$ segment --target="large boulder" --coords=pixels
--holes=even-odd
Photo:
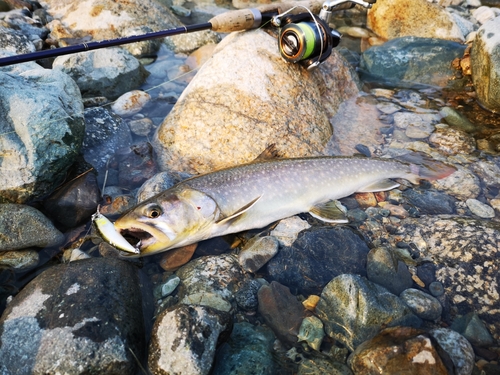
[[[500,17],[497,17],[485,23],[478,31],[471,53],[472,75],[473,80],[478,98],[483,106],[492,111],[500,112]]]
[[[206,62],[181,96],[172,110],[158,130],[154,140],[155,149],[160,157],[161,169],[170,168],[198,173],[229,165],[250,161],[260,154],[270,144],[275,143],[281,154],[286,157],[319,155],[333,133],[328,118],[333,116],[342,102],[358,92],[357,76],[347,62],[335,50],[329,59],[316,70],[309,71],[298,65],[286,63],[279,55],[276,38],[262,30],[231,34],[218,45],[212,58]]]
[[[83,105],[79,89],[73,80],[64,73],[52,70],[34,69],[15,75],[0,73],[0,111],[4,114],[0,118],[0,148],[1,152],[0,167],[0,178],[2,182],[0,190],[0,202],[24,203],[31,199],[50,193],[66,175],[67,169],[74,163],[82,144],[84,132]]]

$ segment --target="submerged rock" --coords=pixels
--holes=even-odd
[[[446,328],[436,328],[428,332],[437,342],[450,358],[454,365],[455,369],[455,374],[460,375],[470,375],[473,371],[475,359],[473,348],[466,338],[456,332]]]

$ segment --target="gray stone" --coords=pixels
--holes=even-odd
[[[450,66],[450,62],[455,58],[463,55],[465,47],[458,43],[440,39],[420,38],[409,36],[394,39],[387,42],[382,45],[371,47],[363,53],[360,63],[360,68],[369,73],[370,75],[396,87],[405,87],[409,84],[420,84],[446,87],[454,73]]]
[[[427,320],[433,321],[438,320],[441,316],[442,311],[442,307],[440,303],[437,299],[430,295],[417,289],[410,288],[404,291],[400,294],[400,298],[406,303],[413,312],[416,315],[422,319]]]
[[[13,29],[2,26],[0,26],[0,33],[2,37],[0,41],[0,56],[5,57],[11,55],[24,54],[28,53],[35,52],[35,47],[28,37],[21,32]],[[11,70],[10,68],[1,67],[0,71]]]
[[[170,188],[171,187],[184,179],[190,176],[187,174],[178,173],[167,171],[156,174],[151,178],[146,181],[138,190],[136,194],[137,199],[137,203],[139,203]]]
[[[40,247],[55,246],[60,244],[64,241],[64,236],[59,230],[55,228],[51,221],[44,216],[41,212],[31,206],[14,204],[0,204],[0,251],[24,249],[35,246]]]
[[[439,344],[450,357],[455,367],[455,373],[458,375],[470,375],[473,371],[475,360],[475,355],[472,347],[468,341],[461,335],[447,328],[437,328],[428,332]]]
[[[407,189],[403,194],[410,204],[411,204],[418,208],[422,214],[428,214],[432,215],[443,214],[451,214],[455,213],[455,200],[446,194],[441,192],[428,190]]]
[[[420,139],[426,138],[430,136],[431,134],[435,129],[435,128],[432,124],[424,122],[423,122],[419,124],[409,124],[405,132],[405,135],[411,138]]]
[[[251,240],[240,252],[238,256],[238,261],[243,269],[248,272],[255,272],[261,268],[273,257],[278,253],[279,243],[275,236],[266,236],[264,237],[259,237]]]
[[[457,169],[455,172],[446,178],[434,181],[433,184],[437,189],[445,191],[449,194],[461,200],[465,200],[476,197],[481,193],[480,181],[477,176],[464,166],[456,165]]]
[[[404,263],[398,260],[394,253],[385,247],[376,247],[378,248],[371,249],[367,258],[367,278],[371,281],[386,288],[393,294],[398,295],[406,289],[412,287],[413,281],[410,272]]]
[[[466,132],[472,132],[476,130],[476,126],[466,117],[454,109],[450,107],[444,107],[440,109],[439,113],[446,121],[449,125]]]
[[[0,266],[5,266],[12,267],[15,271],[22,272],[33,268],[38,265],[39,259],[38,251],[29,249],[25,250],[10,251],[0,252]]]
[[[0,321],[0,362],[3,373],[18,374],[37,374],[54,372],[55,367],[59,373],[82,374],[97,373],[132,375],[137,373],[137,362],[145,358],[146,333],[144,323],[152,317],[143,315],[142,303],[147,297],[141,297],[140,285],[142,284],[137,268],[129,263],[118,260],[95,258],[52,267],[35,278],[17,295],[4,312]],[[144,296],[148,293],[144,289]]]
[[[325,334],[321,320],[314,316],[310,316],[303,319],[298,333],[297,338],[299,342],[303,341],[307,343],[309,347],[315,350],[319,351],[322,342]]]
[[[73,164],[81,147],[84,133],[83,106],[79,91],[73,80],[63,73],[51,70],[35,69],[16,75],[0,73],[0,109],[5,116],[0,117],[0,150],[2,158],[0,172],[0,179],[2,183],[0,190],[0,202],[24,203],[30,200],[50,193],[66,176],[67,169]]]
[[[216,354],[215,364],[213,372],[214,375],[272,375],[276,374],[276,362],[273,356],[273,343],[275,339],[274,335],[271,330],[264,326],[254,326],[245,322],[234,324],[230,339],[220,347]]]
[[[495,217],[495,213],[494,209],[490,206],[476,199],[471,198],[466,200],[466,204],[473,214],[481,218],[491,218]]]
[[[272,236],[278,239],[279,243],[283,246],[291,246],[298,236],[300,232],[307,229],[312,226],[306,221],[297,216],[293,216],[288,218],[282,219],[271,232]]]
[[[464,131],[446,126],[438,126],[435,132],[430,135],[429,142],[444,154],[452,155],[461,154],[470,154],[475,151],[476,147],[475,139]]]
[[[64,72],[74,79],[80,90],[83,97],[104,96],[110,99],[115,99],[127,92],[137,88],[144,82],[148,74],[136,58],[127,51],[118,47],[108,48],[62,56],[57,57],[54,61],[53,66],[53,70]]]
[[[336,362],[331,361],[325,358],[306,358],[300,363],[297,375],[326,375],[324,374],[333,375],[352,375],[353,373],[348,366],[342,363]]]
[[[403,301],[386,289],[360,276],[345,274],[337,277],[327,284],[322,293],[321,298],[316,308],[317,316],[323,321],[327,335],[347,346],[350,351],[354,350],[359,344],[376,336],[381,329],[386,326],[396,326],[400,325],[417,327],[421,324],[421,320],[413,314]]]
[[[243,309],[245,311],[256,311],[258,304],[258,292],[262,284],[256,280],[248,280],[242,284],[241,288],[236,292],[235,297],[236,302],[239,308]]]
[[[486,327],[479,317],[476,313],[471,312],[467,314],[454,320],[450,328],[464,336],[471,343],[480,347],[487,347],[495,345],[495,341]]]

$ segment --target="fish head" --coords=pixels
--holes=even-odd
[[[137,205],[117,219],[114,224],[115,228],[123,236],[130,239],[135,239],[135,246],[140,251],[140,255],[148,255],[191,244],[204,239],[209,235],[211,227],[216,221],[220,212],[216,202],[209,195],[194,189],[185,187],[183,188],[170,189],[151,198]]]

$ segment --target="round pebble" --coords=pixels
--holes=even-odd
[[[476,199],[471,198],[466,201],[467,206],[473,214],[482,218],[491,218],[495,217],[495,213],[493,208],[490,206],[483,203]]]
[[[376,108],[381,112],[385,114],[392,114],[401,110],[401,107],[400,106],[393,103],[387,102],[381,102],[376,105]]]
[[[139,112],[151,99],[150,95],[146,92],[139,90],[133,90],[122,95],[115,101],[111,107],[112,111],[120,116],[127,117],[131,116]]]
[[[433,321],[439,319],[442,313],[442,307],[439,301],[434,297],[428,294],[417,289],[410,288],[403,291],[400,295],[400,297],[416,315],[423,319]]]
[[[433,281],[435,282],[430,283],[428,287],[429,291],[434,297],[438,297],[443,295],[444,293],[444,288],[442,283],[441,282]]]

